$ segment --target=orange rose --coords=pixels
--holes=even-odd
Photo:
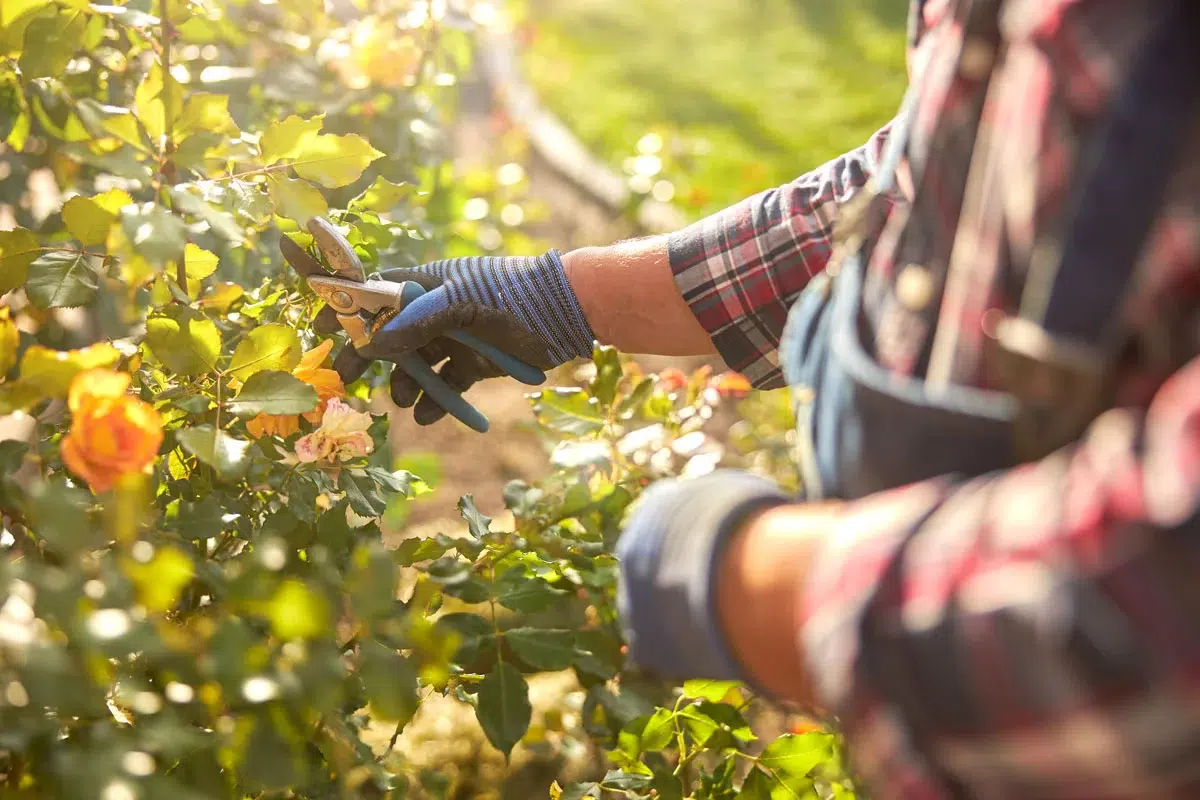
[[[712,382],[713,386],[722,397],[742,398],[749,394],[753,388],[749,381],[741,374],[734,372],[725,372],[715,377]]]
[[[303,355],[299,363],[292,371],[293,376],[314,387],[319,399],[318,407],[302,416],[315,425],[320,423],[329,399],[345,397],[345,388],[337,372],[322,366],[328,357],[333,345],[333,340],[328,340]],[[247,423],[247,431],[255,438],[272,435],[285,438],[299,431],[299,415],[269,415],[261,413]]]
[[[127,393],[131,379],[129,374],[108,369],[98,368],[79,373],[72,381],[68,396],[68,405],[73,417],[71,429],[61,443],[61,457],[72,473],[86,481],[95,493],[107,491],[122,477],[148,471],[154,462],[163,439],[162,422],[156,410],[147,403]]]

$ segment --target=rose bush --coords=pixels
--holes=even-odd
[[[817,729],[775,737],[747,722],[749,695],[733,684],[664,685],[627,672],[615,607],[613,545],[627,510],[648,483],[665,475],[703,473],[729,457],[795,481],[778,443],[787,410],[763,398],[749,398],[731,456],[704,430],[719,403],[746,390],[737,377],[674,373],[665,382],[601,347],[573,387],[546,389],[530,397],[534,424],[546,443],[553,471],[535,485],[513,482],[504,494],[513,522],[496,526],[464,496],[461,528],[384,545],[384,529],[402,528],[406,503],[429,490],[422,479],[393,461],[376,395],[387,379],[382,366],[348,387],[327,366],[334,342],[317,339],[308,327],[320,301],[280,263],[279,236],[310,244],[298,223],[323,213],[342,226],[369,268],[419,263],[439,256],[523,246],[520,231],[462,207],[473,197],[499,209],[513,202],[520,180],[461,179],[447,163],[441,124],[453,113],[455,79],[471,63],[470,8],[414,0],[372,5],[232,0],[136,0],[108,5],[65,0],[6,0],[0,7],[0,220],[0,411],[16,429],[0,448],[0,783],[6,796],[82,798],[463,796],[468,790],[396,744],[419,708],[435,697],[470,708],[489,744],[502,755],[576,747],[596,756],[583,782],[545,785],[551,797],[744,797],[851,796],[832,734]],[[578,706],[533,712],[526,675],[559,671],[574,685]],[[381,75],[372,47],[399,65]]]

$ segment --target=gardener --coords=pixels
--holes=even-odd
[[[672,235],[533,258],[456,259],[386,274],[433,289],[389,324],[367,353],[345,352],[338,366],[349,381],[372,359],[417,350],[460,389],[495,373],[487,363],[439,334],[461,326],[546,369],[589,354],[594,338],[629,352],[688,355],[716,352],[757,386],[808,385],[813,400],[799,403],[807,497],[798,503],[761,478],[730,471],[652,487],[621,538],[622,604],[635,664],[674,677],[740,678],[773,696],[838,714],[861,776],[883,797],[1200,797],[1200,294],[1199,3],[1159,0],[1128,3],[1069,0],[931,0],[912,7],[909,99],[895,122],[864,146],[783,187],[764,192]],[[426,424],[443,414],[397,369],[392,395]]]

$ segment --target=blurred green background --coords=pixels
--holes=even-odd
[[[894,114],[906,82],[904,65],[906,1],[893,0],[520,0],[512,9],[524,23],[519,30],[527,74],[541,98],[596,153],[631,178],[636,189],[676,202],[690,218],[714,211],[758,190],[783,183],[864,141]]]

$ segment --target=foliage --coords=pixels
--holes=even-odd
[[[372,414],[371,394],[387,381],[382,367],[348,388],[327,368],[331,347],[308,332],[318,301],[280,264],[277,245],[282,234],[308,244],[298,222],[317,212],[339,220],[369,266],[403,264],[484,244],[478,215],[457,218],[467,196],[443,160],[438,123],[453,110],[453,78],[469,64],[470,38],[453,16],[434,17],[425,3],[403,2],[344,20],[319,3],[169,0],[103,5],[66,0],[6,0],[0,8],[0,92],[5,142],[3,203],[18,226],[0,235],[0,411],[28,415],[31,436],[0,443],[0,507],[5,558],[0,563],[0,783],[7,796],[82,798],[403,796],[437,791],[437,776],[409,769],[401,755],[370,736],[384,721],[398,733],[433,694],[473,706],[487,739],[505,755],[533,737],[527,675],[570,669],[586,692],[584,729],[612,763],[590,783],[550,788],[551,796],[723,797],[850,796],[831,734],[813,730],[759,743],[746,720],[744,690],[727,684],[662,685],[626,672],[614,601],[613,542],[637,493],[656,477],[708,471],[723,453],[702,428],[722,396],[743,392],[735,377],[645,375],[610,350],[598,349],[587,385],[538,392],[531,405],[557,471],[537,485],[513,483],[504,494],[516,524],[505,530],[461,499],[465,530],[384,546],[380,529],[428,486],[388,456],[386,417]],[[49,208],[27,188],[47,170],[63,196]]]
[[[672,201],[693,218],[710,213],[757,192],[782,184],[859,144],[894,114],[905,86],[904,43],[906,3],[883,0],[753,0],[736,3],[708,0],[683,4],[669,0],[618,3],[589,0],[520,0],[528,20],[518,34],[527,46],[525,65],[540,96],[589,146],[627,176],[634,194]]]

